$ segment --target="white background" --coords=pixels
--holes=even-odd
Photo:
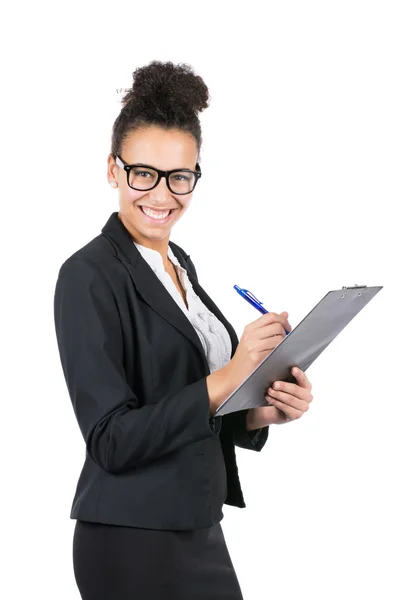
[[[107,184],[106,167],[112,124],[120,109],[118,88],[130,87],[132,71],[154,59],[190,63],[209,85],[212,101],[202,117],[204,143],[201,163],[204,175],[197,188],[190,208],[170,237],[191,254],[202,285],[241,335],[245,325],[260,315],[233,291],[234,283],[252,290],[271,312],[287,311],[293,328],[329,290],[357,284],[385,286],[307,371],[315,395],[309,411],[297,422],[271,427],[269,439],[261,454],[239,449],[237,455],[247,509],[226,506],[222,525],[245,599],[304,600],[371,598],[399,600],[399,437],[398,326],[400,245],[398,236],[400,119],[398,3],[384,1],[244,2],[134,2],[18,3],[4,13],[1,36],[2,76],[2,265],[2,518],[1,598],[79,599],[72,568],[73,521],[68,516],[85,451],[61,371],[53,323],[53,294],[59,266],[72,253],[98,234],[117,204],[117,193]],[[245,188],[239,184],[239,175],[250,170],[256,174]]]

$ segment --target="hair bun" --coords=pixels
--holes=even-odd
[[[157,117],[173,112],[178,120],[183,119],[202,111],[209,106],[209,94],[208,89],[202,78],[194,73],[190,65],[184,63],[174,64],[170,62],[153,61],[149,64],[136,69],[133,73],[133,87],[127,91],[122,100],[123,107],[127,109],[131,107],[136,112],[153,111]]]

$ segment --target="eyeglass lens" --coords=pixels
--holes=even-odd
[[[140,190],[146,190],[153,187],[157,180],[158,176],[157,172],[149,168],[134,167],[130,170],[129,177],[129,185]],[[195,181],[195,177],[193,173],[183,171],[178,172],[174,172],[169,175],[168,179],[171,190],[177,193],[190,193],[194,187]]]

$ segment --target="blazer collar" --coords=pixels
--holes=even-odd
[[[126,267],[140,296],[155,311],[183,334],[198,350],[209,372],[206,356],[202,345],[195,329],[137,249],[130,234],[118,216],[118,212],[113,212],[102,230],[102,234],[108,239],[115,249],[118,258]],[[232,345],[232,357],[237,349],[238,339],[233,328],[215,304],[199,284],[188,268],[186,261],[189,255],[182,256],[180,252],[179,261],[186,270],[194,291],[211,312],[224,324],[230,336]],[[175,244],[170,241],[169,246],[173,251]]]

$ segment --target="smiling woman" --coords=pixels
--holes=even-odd
[[[125,96],[122,109],[113,126],[111,151],[107,159],[109,184],[118,191],[119,212],[112,213],[101,234],[72,255],[60,268],[54,302],[57,339],[67,385],[79,425],[86,443],[86,457],[73,502],[71,518],[76,519],[73,548],[74,573],[83,600],[154,600],[183,598],[187,600],[243,600],[221,526],[223,504],[245,507],[235,456],[235,445],[260,452],[268,437],[268,425],[247,429],[247,410],[222,417],[214,417],[216,406],[227,398],[234,383],[230,367],[239,342],[234,329],[198,282],[196,270],[188,254],[169,238],[173,227],[189,207],[195,187],[201,176],[200,161],[201,135],[198,113],[208,105],[208,88],[189,66],[154,62],[135,71],[132,89]]]

